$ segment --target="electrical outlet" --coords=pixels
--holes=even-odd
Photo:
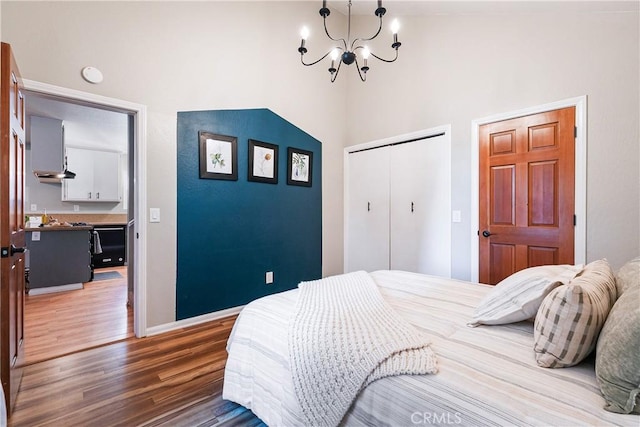
[[[268,284],[272,284],[274,280],[274,276],[272,271],[267,271],[265,275],[265,283]]]
[[[36,212],[37,210],[37,204],[31,204],[30,208],[31,212]]]
[[[78,212],[80,210],[79,205],[73,205],[73,208],[74,212]]]

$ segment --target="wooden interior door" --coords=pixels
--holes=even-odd
[[[479,128],[479,280],[483,283],[495,284],[516,271],[537,265],[574,263],[575,147],[575,107],[560,109],[483,125]]]
[[[0,376],[5,396],[7,411],[10,414],[16,399],[22,378],[22,369],[24,326],[25,254],[24,207],[25,117],[24,100],[20,75],[9,45],[2,42],[0,56],[0,238],[1,253],[0,264]]]
[[[389,268],[389,147],[382,147],[349,154],[348,176],[347,225],[347,252],[345,272],[351,272],[360,270],[371,271]]]

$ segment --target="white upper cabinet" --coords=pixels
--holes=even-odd
[[[121,154],[116,152],[84,148],[66,147],[65,151],[68,169],[76,173],[76,178],[63,181],[62,201],[105,202],[120,202],[122,198],[120,159]]]

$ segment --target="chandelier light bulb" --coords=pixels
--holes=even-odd
[[[331,57],[332,61],[334,61],[338,59],[340,52],[338,48],[334,48],[331,52]]]
[[[307,26],[303,26],[301,29],[300,34],[302,39],[306,41],[309,36],[309,30]]]
[[[391,27],[391,31],[394,35],[398,33],[400,26],[400,24],[398,20],[396,19],[394,19],[391,24],[390,29]]]
[[[363,48],[362,55],[363,59],[366,60],[368,59],[370,55],[370,51],[367,45]]]

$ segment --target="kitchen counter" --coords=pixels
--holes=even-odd
[[[29,294],[47,293],[82,288],[84,282],[90,281],[92,272],[91,257],[91,246],[92,226],[46,226],[26,229],[26,239],[29,274],[28,275],[28,284]]]
[[[47,231],[45,232],[54,231],[88,231],[93,230],[93,225],[79,226],[66,226],[62,225],[54,226],[45,226],[39,227],[32,227],[24,229],[28,232],[39,231]]]

